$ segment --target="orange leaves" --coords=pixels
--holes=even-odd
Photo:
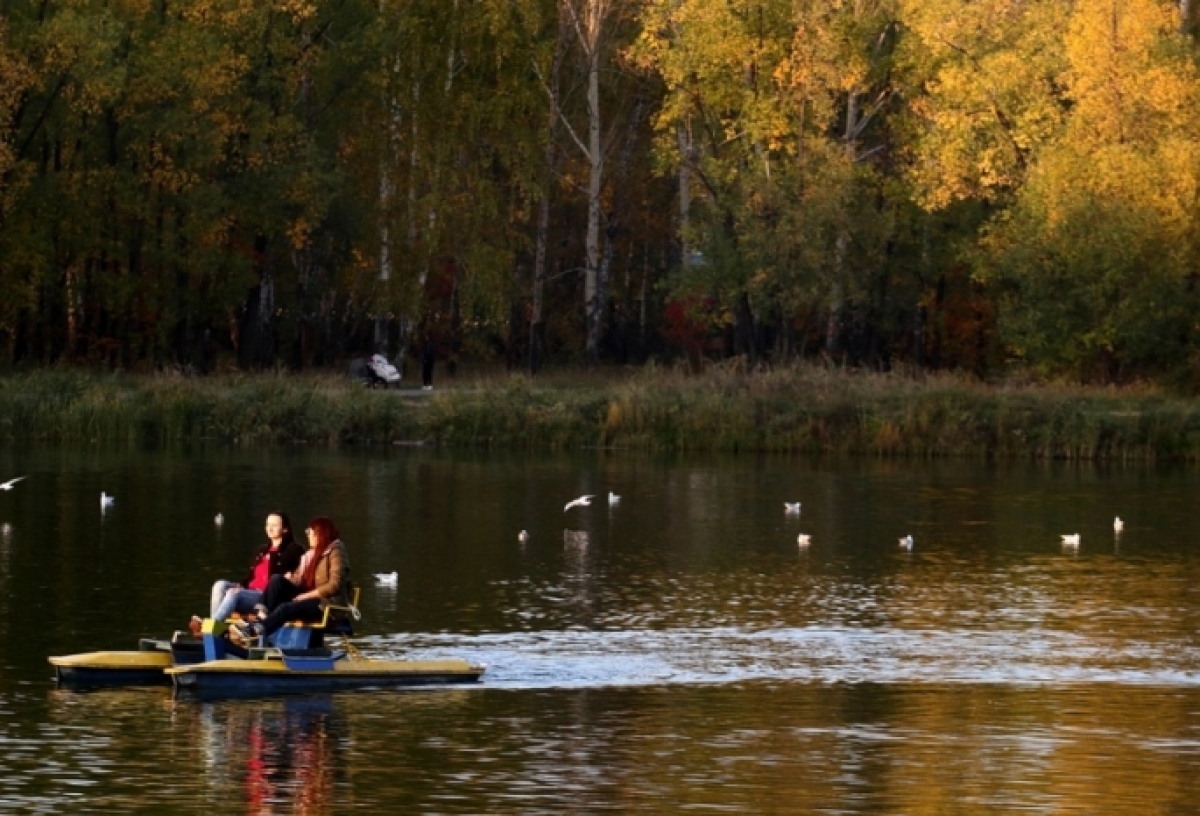
[[[1035,151],[1060,130],[1063,102],[1057,80],[1065,68],[1060,40],[1067,24],[1066,6],[1058,0],[902,0],[904,18],[914,36],[907,42],[905,54],[924,90],[911,104],[915,122],[912,176],[918,200],[928,209],[941,209],[958,200],[977,198],[988,200],[1020,186]]]
[[[198,181],[199,177],[195,172],[178,166],[174,159],[161,143],[154,143],[150,147],[144,175],[152,188],[174,194],[184,192]]]
[[[34,70],[23,56],[9,47],[4,22],[0,19],[0,176],[4,175],[11,167],[15,157],[11,140],[13,135],[11,130],[12,112],[27,89],[32,86],[35,80]],[[5,208],[4,192],[0,190],[0,213]]]
[[[294,25],[298,25],[315,17],[317,13],[317,6],[313,3],[306,0],[284,0],[279,4],[280,11],[289,17]]]
[[[1165,131],[1193,126],[1197,96],[1196,72],[1182,36],[1177,33],[1178,24],[1173,6],[1158,0],[1086,0],[1078,3],[1063,44],[1071,66],[1066,78],[1074,108],[1071,114],[1078,124],[1074,137],[1099,143],[1125,141],[1153,141]]]

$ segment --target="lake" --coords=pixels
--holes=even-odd
[[[539,456],[423,449],[243,449],[214,444],[166,449],[102,446],[16,447],[0,451],[0,479],[29,474],[0,500],[0,807],[5,812],[500,813],[690,812],[864,814],[1052,813],[1183,814],[1200,802],[1200,546],[1200,471],[1184,466],[1116,466],[772,457],[663,457],[606,451]],[[47,655],[134,647],[139,635],[165,636],[205,610],[212,580],[241,577],[262,537],[263,517],[275,508],[289,512],[298,530],[315,514],[336,519],[363,592],[358,644],[369,656],[460,657],[489,666],[479,686],[201,701],[160,688],[77,691],[55,687]],[[597,493],[592,506],[562,510],[567,500]],[[380,586],[371,575],[396,570],[397,587]],[[1067,532],[1081,535],[1077,551],[1060,543]],[[101,513],[101,490],[117,499]]]

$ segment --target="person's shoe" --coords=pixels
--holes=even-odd
[[[264,604],[260,603],[255,605],[254,612],[255,617],[259,620],[265,619],[268,615],[268,611]]]
[[[239,623],[231,626],[229,630],[235,642],[240,640],[243,645],[256,645],[261,633],[261,629],[257,624],[249,623]]]
[[[424,390],[432,390],[434,386],[430,385],[425,385],[421,388]]]

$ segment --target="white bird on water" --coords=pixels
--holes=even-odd
[[[621,496],[611,491],[608,494],[608,501],[609,505],[613,505],[618,504],[621,500]]]
[[[26,476],[19,476],[0,484],[0,490],[7,491],[12,490],[16,483],[26,478]]]
[[[102,491],[100,498],[100,506],[102,510],[112,506],[115,502],[115,497],[107,494],[106,492]]]
[[[1124,530],[1124,522],[1119,516],[1114,518],[1113,526],[1114,532],[1119,533]]]
[[[1062,534],[1061,536],[1062,546],[1070,548],[1078,548],[1080,544],[1080,534],[1077,533],[1073,534]]]
[[[785,514],[799,514],[801,511],[801,502],[788,502],[784,501]]]
[[[594,495],[595,494],[588,494],[575,499],[567,503],[564,508],[565,513],[574,507],[583,506],[589,506]]]
[[[912,551],[914,544],[914,540],[912,535],[907,535],[899,539],[899,545],[903,550]]]
[[[811,534],[798,534],[798,539],[797,539],[799,547],[803,549],[808,547],[811,543]]]
[[[529,542],[530,536],[526,530],[521,530],[517,537],[519,542],[523,544]]]
[[[217,513],[214,518],[214,522],[215,526],[219,527],[223,526],[225,520],[222,513]]]
[[[398,578],[398,573],[395,571],[388,573],[376,573],[374,576],[379,584],[385,586],[396,586]]]

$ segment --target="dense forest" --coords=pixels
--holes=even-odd
[[[1092,382],[1153,381],[1200,386],[1200,63],[1189,0],[187,0],[0,0],[0,366],[69,362],[135,370],[328,366],[376,349],[394,358],[423,343],[444,359],[487,358],[535,371],[546,362],[636,363],[650,358],[743,356],[754,363],[820,356],[851,365],[967,370],[983,376],[1014,370]]]

